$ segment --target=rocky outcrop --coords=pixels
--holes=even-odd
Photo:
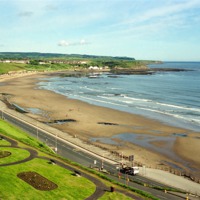
[[[119,68],[121,69],[114,69],[110,71],[112,73],[118,75],[129,75],[133,74],[138,75],[151,75],[157,72],[178,72],[185,71],[189,71],[191,70],[176,68],[145,68],[137,69],[133,69],[123,68],[125,69]]]

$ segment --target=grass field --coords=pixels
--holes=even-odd
[[[0,166],[0,199],[2,200],[7,199],[11,200],[20,199],[35,199],[33,200],[42,199],[84,199],[92,194],[95,190],[95,186],[92,182],[87,179],[82,177],[78,177],[74,176],[72,172],[56,165],[49,164],[47,160],[36,158],[32,160],[24,163],[15,165],[5,166]],[[56,189],[51,191],[43,191],[37,190],[30,185],[25,182],[17,177],[17,174],[21,172],[26,172],[29,171],[33,171],[38,173],[59,186]],[[41,148],[40,142],[33,138],[32,138],[27,134],[19,129],[4,121],[0,120],[0,132],[6,135],[27,143],[37,147]],[[6,147],[0,147],[0,151],[7,151],[11,153],[11,155],[7,157],[0,159],[0,164],[4,164],[22,160],[28,157],[30,154],[28,151],[20,148]],[[3,139],[0,140],[0,145],[10,145],[10,143]],[[27,145],[24,145],[19,142],[18,145],[23,147]],[[41,154],[44,155],[44,153]]]
[[[8,73],[10,71],[15,71],[24,70],[26,65],[27,64],[23,64],[9,63],[0,63],[0,74]]]
[[[131,200],[133,199],[126,196],[123,194],[117,192],[111,193],[112,192],[107,192],[100,198],[98,199],[101,200]]]
[[[7,141],[3,139],[0,139],[0,146],[10,146],[11,145],[10,142]]]
[[[78,177],[74,176],[72,172],[56,165],[49,164],[47,160],[36,158],[32,160],[24,163],[15,165],[5,166],[0,166],[0,199],[2,200],[6,199],[11,200],[20,199],[35,199],[33,200],[42,199],[84,199],[92,194],[95,190],[95,186],[92,182],[87,179],[82,177]],[[59,186],[56,189],[51,191],[43,191],[37,190],[30,185],[25,182],[17,177],[17,174],[21,172],[26,172],[29,171],[33,171],[38,173]],[[0,133],[14,138],[24,142],[30,143],[34,146],[41,148],[40,142],[35,139],[30,137],[29,135],[17,128],[4,121],[0,120]],[[11,155],[4,158],[0,158],[0,165],[2,164],[9,163],[22,160],[28,157],[30,154],[28,151],[20,148],[6,147],[0,147],[0,151],[7,151],[11,153]],[[10,145],[10,143],[3,139],[0,140],[0,145]],[[24,145],[19,142],[18,145],[23,147],[27,145]],[[44,155],[44,153],[41,154]]]
[[[8,123],[7,122],[0,119],[0,133],[2,133],[8,136],[18,140],[24,143],[33,147],[39,148],[40,150],[48,152],[52,152],[50,148],[43,143],[34,138],[30,136],[26,133],[20,129]],[[5,140],[0,140],[0,145],[1,143]]]
[[[10,124],[5,121],[0,119],[0,132],[5,134],[6,135],[16,138],[20,140],[30,140],[34,142],[36,146],[37,143],[40,143],[36,140],[35,140],[32,138],[26,133],[20,129]]]
[[[22,160],[28,157],[29,157],[30,153],[28,151],[21,149],[17,148],[1,147],[0,146],[0,151],[7,151],[11,153],[11,155],[7,157],[3,158],[0,159],[0,164],[5,164],[14,162]]]
[[[5,74],[11,71],[23,71],[21,70],[35,71],[35,70],[37,71],[52,70],[50,71],[54,70],[52,71],[61,70],[65,70],[70,69],[74,66],[71,66],[67,64],[52,64],[36,65],[26,64],[10,63],[0,63],[0,74]]]
[[[21,164],[4,167],[0,167],[0,175],[1,173],[0,182],[0,199],[10,199],[8,200],[21,199],[33,200],[42,199],[84,199],[89,196],[93,193],[95,189],[95,185],[87,179],[82,177],[78,177],[74,176],[72,172],[65,169],[56,165],[48,164],[47,160],[39,159],[34,159],[30,161]],[[30,185],[25,182],[17,177],[17,174],[21,172],[26,172],[29,171],[34,171],[38,173],[59,186],[56,189],[51,191],[43,191],[37,190]]]

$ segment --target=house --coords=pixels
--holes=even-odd
[[[11,63],[11,61],[9,60],[3,60],[3,63]]]
[[[99,67],[97,66],[91,66],[87,69],[92,70],[99,70]]]

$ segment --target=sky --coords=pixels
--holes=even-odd
[[[101,56],[125,56],[132,57],[138,60],[184,61],[200,61],[200,0],[55,0],[0,0],[0,52],[34,52],[53,53],[76,54],[103,55]]]

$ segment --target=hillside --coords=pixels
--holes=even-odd
[[[30,52],[0,52],[0,59],[50,59],[61,59],[65,60],[76,59],[98,59],[115,60],[133,61],[135,60],[135,58],[127,57],[121,57],[103,56],[79,54],[66,54],[52,53],[48,53]]]
[[[138,70],[138,69],[147,70],[147,65],[153,63],[157,63],[157,61],[135,60],[135,58],[127,57],[123,57],[101,56],[92,55],[70,54],[47,53],[29,52],[0,52],[0,74],[4,74],[13,71],[48,71],[67,70],[71,70],[75,71],[80,70],[99,70],[103,71],[116,70],[116,69],[121,70],[125,69]]]

